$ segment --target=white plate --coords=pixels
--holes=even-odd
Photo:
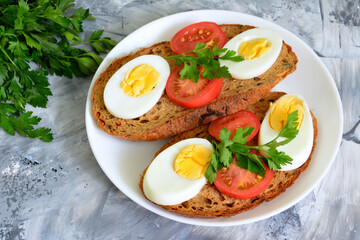
[[[115,47],[107,56],[99,67],[93,78],[88,94],[85,114],[86,118],[86,127],[89,141],[94,155],[103,171],[119,190],[140,205],[155,213],[173,220],[190,224],[209,226],[228,226],[249,223],[267,218],[287,209],[305,197],[323,177],[332,164],[341,140],[343,122],[341,101],[335,84],[330,74],[322,62],[310,48],[301,40],[285,29],[275,24],[251,15],[228,11],[207,10],[180,13],[162,18],[145,25],[129,35],[119,43]],[[188,25],[200,21],[212,21],[219,24],[230,23],[244,24],[273,29],[281,34],[285,42],[292,46],[299,60],[296,71],[289,76],[273,90],[280,90],[290,93],[297,93],[302,95],[307,101],[318,120],[319,132],[316,149],[309,167],[287,191],[272,201],[265,203],[254,209],[229,218],[205,219],[180,216],[169,212],[151,203],[144,198],[138,186],[139,178],[143,171],[150,162],[154,153],[167,141],[145,142],[130,142],[113,137],[100,130],[91,114],[92,103],[90,97],[93,84],[98,77],[115,58],[126,55],[142,47],[147,47],[157,42],[168,40],[179,30]]]

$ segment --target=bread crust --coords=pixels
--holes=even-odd
[[[103,95],[106,84],[113,74],[122,66],[129,61],[139,56],[149,54],[153,54],[165,57],[176,54],[171,51],[169,42],[159,42],[148,48],[144,48],[136,52],[115,60],[111,64],[99,77],[95,82],[92,91],[91,99],[93,104],[92,111],[97,123],[100,128],[109,134],[124,139],[134,141],[153,141],[167,138],[201,125],[206,124],[221,116],[233,113],[249,106],[255,103],[269,92],[276,85],[292,72],[295,71],[298,60],[295,54],[289,45],[283,43],[282,49],[278,58],[272,67],[266,73],[254,78],[241,80],[230,78],[224,78],[224,85],[219,97],[205,106],[194,108],[185,108],[175,104],[168,98],[166,94],[163,94],[159,101],[149,112],[138,118],[134,119],[123,119],[115,117],[108,112],[104,104]],[[252,26],[233,24],[220,25],[228,39],[246,30],[253,28]],[[175,67],[174,59],[167,59],[171,69]]]
[[[317,123],[315,116],[312,114],[314,130],[314,141],[310,156],[307,160],[300,168],[290,171],[275,171],[273,179],[266,189],[259,195],[250,199],[244,200],[237,199],[221,194],[213,184],[207,183],[201,190],[198,195],[191,199],[180,204],[168,206],[160,206],[169,211],[193,217],[211,218],[222,217],[229,217],[254,208],[258,206],[263,202],[272,200],[278,196],[291,186],[300,175],[309,165],[316,143],[316,139],[318,130]],[[285,94],[281,92],[271,92],[257,103],[246,109],[256,114],[261,122],[269,108],[269,104]],[[207,124],[181,134],[174,137],[169,143],[165,145],[156,153],[154,158],[162,151],[181,140],[194,137],[211,138],[207,130],[209,125]],[[139,186],[145,197],[142,187],[143,179],[146,169],[145,169],[141,177],[140,176]],[[248,144],[253,145],[257,145],[257,136]]]

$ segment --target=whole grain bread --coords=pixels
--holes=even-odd
[[[275,198],[291,186],[300,175],[308,166],[316,144],[317,130],[317,122],[315,117],[313,115],[314,135],[314,141],[311,153],[308,159],[300,168],[290,171],[276,171],[272,180],[268,187],[259,195],[250,199],[244,200],[237,199],[221,194],[214,185],[207,183],[195,197],[180,204],[168,206],[160,206],[170,211],[190,216],[213,218],[216,217],[228,217],[251,209],[256,207],[265,201],[269,201]],[[195,137],[206,138],[211,138],[207,130],[209,125],[207,124],[181,134],[176,136],[167,144],[162,147],[155,155],[156,156],[162,151],[181,140]],[[246,109],[256,114],[260,121],[264,118],[265,114],[268,109],[271,101],[273,102],[284,94],[280,92],[271,92],[257,103]],[[139,186],[142,191],[143,177],[147,169],[145,169],[140,179]],[[257,135],[253,140],[248,143],[251,145],[257,145]]]
[[[233,113],[253,104],[266,95],[269,91],[289,74],[295,71],[298,60],[291,47],[284,43],[278,58],[271,68],[263,74],[257,77],[242,80],[231,78],[225,78],[222,90],[218,98],[214,100],[207,105],[195,108],[185,108],[175,104],[164,93],[158,102],[149,112],[135,119],[124,119],[118,118],[109,113],[105,106],[103,98],[104,89],[108,81],[115,72],[122,66],[129,61],[142,55],[151,54],[159,55],[165,57],[176,54],[171,50],[169,42],[160,42],[150,47],[141,49],[136,52],[113,61],[111,65],[101,74],[94,84],[92,91],[93,115],[101,129],[113,136],[133,141],[152,141],[167,138],[209,122],[221,116]],[[246,30],[253,28],[252,26],[233,24],[228,25],[219,25],[229,39]],[[175,67],[174,59],[167,59],[171,69]]]

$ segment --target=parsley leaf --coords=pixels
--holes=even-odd
[[[0,23],[0,127],[9,134],[13,136],[17,132],[23,136],[33,138],[38,138],[46,142],[52,141],[51,129],[45,128],[34,129],[41,119],[24,109],[28,104],[37,107],[46,108],[48,99],[52,94],[49,86],[48,73],[70,78],[86,76],[95,72],[102,60],[98,53],[105,53],[116,45],[115,41],[107,37],[102,37],[103,31],[94,31],[88,39],[81,39],[83,21],[96,19],[90,14],[89,9],[79,8],[75,10],[71,9],[75,6],[74,0],[64,0],[48,1],[38,0],[30,1],[21,0],[17,1],[6,1],[0,5],[1,16]],[[93,51],[88,51],[77,46],[86,45],[91,47]],[[30,61],[38,66],[37,70],[30,69]]]
[[[251,146],[245,145],[247,138],[252,132],[255,129],[252,127],[238,128],[232,140],[230,139],[231,133],[228,129],[224,128],[221,131],[219,137],[222,141],[219,143],[212,141],[215,151],[211,156],[211,160],[205,172],[206,177],[210,183],[213,183],[216,177],[218,169],[228,168],[233,160],[233,153],[236,157],[238,166],[251,172],[264,177],[266,172],[263,161],[267,163],[268,167],[273,170],[280,170],[282,165],[290,164],[292,161],[291,157],[290,157],[283,152],[277,150],[276,147],[284,145],[288,143],[294,139],[298,133],[297,125],[298,127],[298,112],[294,111],[288,115],[286,124],[275,139],[261,146]],[[266,153],[269,156],[259,156],[251,152],[251,149],[256,149]]]
[[[237,55],[235,51],[231,50],[227,50],[226,48],[218,49],[215,45],[212,50],[209,48],[205,48],[206,43],[198,43],[194,49],[190,51],[178,55],[168,56],[167,58],[175,59],[176,66],[184,65],[183,69],[180,72],[180,77],[183,79],[188,79],[192,80],[197,83],[200,76],[207,79],[212,80],[223,77],[228,78],[232,77],[227,67],[225,66],[220,66],[219,58],[220,59],[238,62],[245,60],[241,56]]]
[[[298,122],[298,111],[296,110],[288,115],[286,124],[285,125],[277,137],[268,143],[267,142],[266,147],[275,148],[279,146],[284,145],[288,143],[293,139],[295,138],[298,133],[299,129],[298,131],[297,127],[299,123]],[[285,138],[280,141],[278,141],[280,137]]]
[[[205,171],[205,176],[208,180],[209,182],[213,183],[217,175],[217,169],[221,169],[218,164],[217,157],[215,153],[212,153],[211,155],[211,159],[210,163]]]

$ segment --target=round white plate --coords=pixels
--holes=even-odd
[[[341,101],[334,81],[325,66],[312,50],[300,39],[285,29],[275,24],[254,16],[230,11],[207,10],[180,13],[162,18],[145,25],[129,35],[120,42],[114,48],[106,57],[95,74],[89,89],[85,113],[87,134],[94,155],[103,171],[114,184],[120,190],[131,199],[145,208],[164,217],[177,221],[190,224],[209,226],[228,226],[249,223],[267,218],[287,209],[305,197],[323,177],[332,164],[341,140],[343,122]],[[154,154],[166,141],[146,142],[131,142],[112,137],[101,130],[92,116],[92,105],[90,97],[93,84],[98,77],[115,58],[123,56],[135,51],[142,47],[147,47],[157,42],[168,40],[179,30],[188,25],[200,21],[211,21],[221,24],[231,23],[251,25],[275,30],[281,34],[285,42],[291,46],[299,59],[297,70],[280,83],[274,90],[279,90],[291,93],[301,94],[306,100],[318,120],[319,132],[317,139],[317,146],[309,167],[287,191],[272,201],[265,203],[254,209],[228,218],[205,219],[197,218],[190,218],[169,212],[151,203],[144,198],[138,186],[140,175],[150,162]]]

